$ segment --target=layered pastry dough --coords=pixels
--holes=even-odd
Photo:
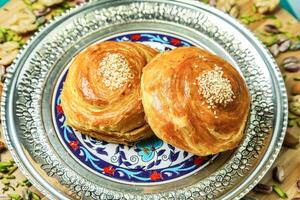
[[[131,42],[117,42],[109,41],[96,44],[89,47],[76,56],[70,66],[61,96],[61,102],[66,118],[67,124],[83,133],[102,140],[109,142],[125,144],[130,144],[136,141],[149,137],[153,134],[149,126],[145,120],[143,108],[141,100],[140,83],[141,75],[143,67],[159,52],[145,45]]]
[[[250,98],[245,84],[243,79],[235,68],[222,59],[208,52],[196,47],[181,47],[172,51],[164,53],[155,57],[143,70],[142,81],[142,99],[145,112],[149,124],[156,135],[163,140],[172,145],[197,155],[203,156],[220,152],[232,149],[238,146],[243,136],[244,128],[246,124],[250,105]]]

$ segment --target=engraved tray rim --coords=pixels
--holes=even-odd
[[[226,199],[237,199],[242,197],[254,187],[268,170],[276,158],[281,148],[287,125],[287,106],[288,108],[286,90],[282,76],[276,62],[267,49],[246,27],[230,17],[229,15],[209,6],[196,1],[190,2],[186,2],[183,0],[176,0],[171,4],[180,4],[185,3],[192,7],[207,10],[224,19],[233,26],[237,27],[249,38],[255,41],[257,46],[261,47],[260,51],[264,57],[274,68],[273,72],[276,80],[272,80],[276,87],[277,92],[276,101],[282,102],[281,109],[281,116],[277,120],[280,124],[273,136],[271,147],[265,152],[268,156],[262,158],[259,169],[259,170],[249,176],[247,184],[242,184],[231,193],[226,195]],[[19,143],[18,138],[12,137],[10,133],[13,127],[11,127],[12,118],[7,118],[7,108],[13,104],[12,99],[14,95],[10,95],[9,92],[12,87],[16,85],[16,81],[12,75],[18,70],[21,70],[18,67],[22,61],[25,53],[29,48],[33,48],[34,41],[46,34],[48,29],[54,26],[62,19],[68,16],[76,15],[81,9],[86,8],[94,3],[98,3],[96,1],[92,1],[89,3],[83,4],[65,12],[62,16],[57,17],[53,20],[49,22],[41,29],[35,33],[21,50],[8,72],[3,89],[1,105],[1,115],[2,129],[8,148],[12,154],[12,155],[23,174],[28,177],[33,184],[38,189],[47,197],[52,199],[54,195],[59,195],[60,199],[65,199],[65,197],[54,190],[42,177],[38,177],[38,174],[32,166],[25,166],[28,161],[21,157],[23,155],[22,150]],[[103,4],[111,2],[107,0],[102,2]],[[143,0],[141,1],[132,1],[135,2],[146,2],[148,1]],[[160,2],[171,2],[173,1],[164,0]],[[149,2],[158,2],[155,0],[148,0]],[[122,2],[131,2],[126,0]]]

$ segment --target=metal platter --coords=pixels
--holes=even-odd
[[[260,180],[270,167],[280,150],[287,124],[287,99],[283,80],[274,60],[263,45],[244,27],[229,16],[213,8],[195,1],[172,0],[108,1],[94,1],[69,11],[46,26],[25,45],[9,72],[5,82],[1,106],[1,117],[4,135],[14,158],[22,171],[38,189],[51,199],[71,199],[75,197],[85,199],[233,199],[238,199],[245,195]],[[232,151],[206,157],[198,157],[171,146],[156,138],[140,142],[131,147],[107,143],[83,135],[65,124],[65,117],[60,104],[60,94],[70,63],[76,54],[92,44],[106,40],[142,42],[162,52],[181,46],[196,46],[201,47],[225,59],[238,69],[245,80],[251,95],[251,110],[243,140],[238,148]]]

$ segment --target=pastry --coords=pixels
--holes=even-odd
[[[147,117],[147,121],[156,135],[167,143],[199,156],[214,154],[235,148],[238,146],[243,136],[244,128],[247,122],[250,104],[250,99],[248,91],[244,81],[236,69],[224,60],[206,51],[196,47],[180,47],[176,49],[156,56],[143,70],[141,85],[143,106]]]
[[[153,134],[149,126],[144,119],[144,114],[141,100],[140,81],[143,67],[159,52],[145,45],[131,42],[119,42],[107,41],[90,46],[75,57],[70,66],[62,92],[61,99],[61,103],[66,119],[67,124],[83,133],[98,139],[104,140],[108,142],[124,144],[131,144],[139,140],[152,136]]]

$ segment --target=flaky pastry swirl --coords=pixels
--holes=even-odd
[[[61,102],[66,118],[66,123],[72,127],[90,136],[110,142],[124,144],[131,144],[136,141],[149,137],[153,134],[149,126],[144,119],[144,114],[141,99],[140,80],[143,67],[159,52],[145,45],[131,42],[118,42],[108,41],[92,45],[77,55],[71,63],[63,89],[61,97]]]
[[[142,100],[148,122],[155,134],[160,138],[170,144],[194,154],[202,156],[221,152],[232,149],[238,146],[243,136],[244,128],[246,124],[250,105],[250,98],[244,81],[236,69],[227,62],[220,58],[208,52],[196,47],[181,47],[171,51],[158,55],[143,69],[142,82]]]

